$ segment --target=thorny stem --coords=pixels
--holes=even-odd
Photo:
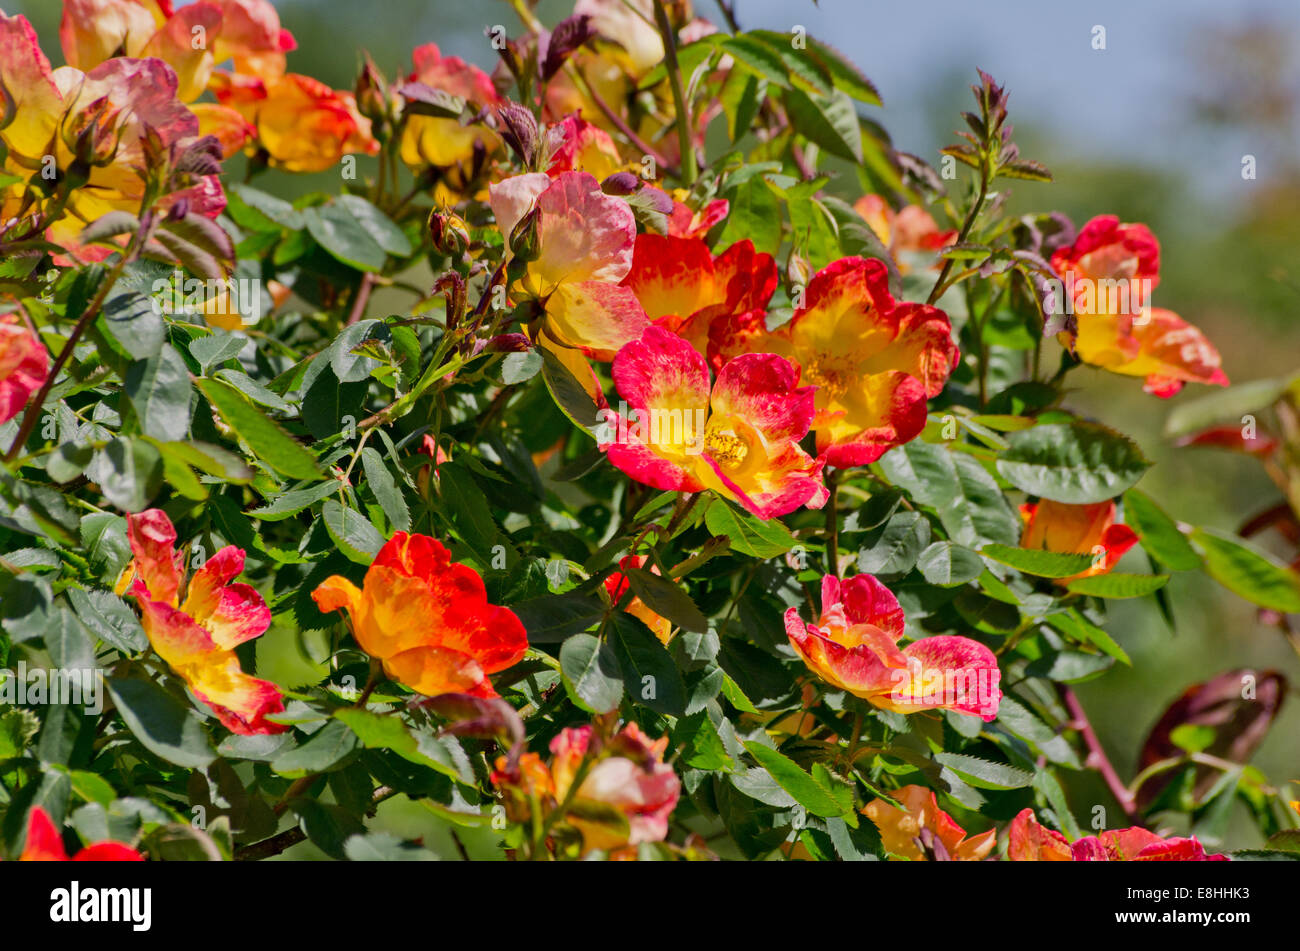
[[[354,325],[362,318],[375,283],[375,276],[367,271],[363,276],[355,296],[346,322],[347,326]]]
[[[1072,718],[1072,725],[1081,735],[1088,749],[1087,763],[1098,770],[1110,791],[1131,823],[1137,823],[1138,813],[1134,796],[1120,779],[1092,726],[1077,696],[1069,686],[1059,683],[1058,688],[1062,699]]]
[[[627,123],[599,94],[586,75],[573,67],[568,70],[572,76],[577,77],[592,101],[602,113],[634,147],[653,159],[657,166],[667,174],[679,177],[680,171],[664,155],[642,139]]]
[[[43,409],[44,404],[58,377],[72,355],[76,345],[99,312],[109,293],[124,269],[130,254],[129,250],[120,255],[117,262],[102,282],[95,295],[81,315],[51,368],[42,386],[28,406],[13,442],[3,457],[5,463],[11,462],[29,438]]]

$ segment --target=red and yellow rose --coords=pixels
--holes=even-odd
[[[244,735],[281,733],[288,728],[265,718],[285,710],[281,692],[273,683],[244,674],[234,648],[263,634],[270,625],[271,614],[260,594],[248,584],[233,582],[243,569],[246,552],[232,545],[221,549],[203,563],[185,585],[183,554],[176,549],[176,531],[165,512],[154,508],[128,517],[128,540],[134,557],[119,585],[134,595],[141,610],[141,623],[156,653],[185,681],[197,698],[211,708],[221,723],[233,732]]]
[[[422,694],[465,693],[481,697],[497,696],[487,676],[517,664],[529,646],[523,625],[510,609],[489,604],[481,576],[469,566],[452,562],[448,551],[440,542],[426,535],[398,532],[382,547],[367,572],[361,589],[342,576],[330,576],[311,593],[323,613],[346,608],[355,638],[363,650],[381,661],[388,676]]]
[[[940,635],[922,638],[900,649],[898,645],[904,634],[904,614],[894,594],[872,575],[861,574],[843,581],[829,574],[823,578],[821,613],[815,624],[804,622],[794,606],[785,611],[785,626],[792,648],[820,679],[884,709],[906,714],[929,709],[947,709],[981,718],[987,723],[995,719],[1002,695],[997,657],[985,645],[964,636]]]

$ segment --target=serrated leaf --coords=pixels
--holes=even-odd
[[[1042,424],[1009,435],[1010,448],[1000,455],[996,464],[999,474],[1018,488],[1032,495],[1070,504],[1090,504],[1105,501],[1131,488],[1151,465],[1134,443],[1126,437],[1100,424],[1076,421],[1071,423]]]
[[[252,450],[257,456],[283,475],[299,479],[313,479],[322,477],[314,455],[286,433],[284,429],[267,417],[229,384],[216,379],[198,379],[196,384],[224,421]]]
[[[971,785],[985,789],[1015,789],[1029,786],[1033,783],[1034,773],[1005,764],[998,763],[963,754],[941,752],[934,755],[934,760],[950,769]]]
[[[363,514],[347,507],[335,499],[327,499],[322,508],[322,519],[328,533],[344,555],[354,562],[369,566],[384,544],[384,538]]]
[[[760,558],[771,558],[784,553],[794,547],[795,541],[787,528],[777,520],[761,520],[746,512],[740,511],[721,499],[713,499],[705,512],[705,525],[714,536],[727,536],[732,550],[742,554]]]
[[[1300,575],[1281,563],[1269,554],[1236,537],[1209,528],[1198,528],[1192,533],[1191,541],[1203,551],[1206,572],[1230,591],[1259,606],[1288,613],[1300,613]]]
[[[563,683],[570,698],[576,705],[590,713],[600,714],[608,713],[617,708],[623,696],[624,686],[618,658],[610,647],[589,634],[578,634],[567,638],[561,647],[559,658]]]
[[[1092,554],[1070,554],[1037,549],[1028,549],[992,543],[985,545],[980,549],[980,554],[1025,573],[1039,577],[1054,578],[1071,577],[1086,571],[1092,566],[1093,558]]]
[[[1150,575],[1115,573],[1106,573],[1076,579],[1068,582],[1067,589],[1073,593],[1111,599],[1122,599],[1146,596],[1164,587],[1169,579],[1168,575]]]

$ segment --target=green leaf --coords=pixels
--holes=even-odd
[[[224,421],[252,450],[257,456],[283,475],[299,479],[316,479],[323,478],[314,456],[228,384],[216,379],[199,379],[196,384]]]
[[[1070,504],[1089,504],[1105,501],[1132,487],[1151,465],[1133,442],[1115,431],[1096,423],[1076,421],[1071,423],[1042,424],[1009,435],[1010,448],[999,456],[996,466],[1000,475],[1018,488],[1032,495]]]
[[[610,712],[618,707],[623,695],[623,682],[617,657],[611,648],[589,634],[577,634],[564,641],[559,656],[563,684],[570,698],[576,705],[590,713],[601,714]]]
[[[708,629],[708,622],[690,597],[673,581],[639,568],[629,568],[624,573],[632,590],[652,611],[672,621],[674,625],[688,631],[703,632]]]
[[[240,227],[255,231],[276,232],[283,230],[298,231],[306,225],[303,215],[288,202],[245,184],[234,184],[225,187],[228,200],[227,211],[231,217]]]
[[[1149,496],[1136,489],[1130,489],[1124,496],[1124,520],[1138,535],[1141,546],[1153,558],[1168,568],[1178,571],[1197,570],[1201,564],[1201,559],[1177,525]]]
[[[839,89],[829,96],[810,94],[796,88],[787,88],[783,94],[783,101],[795,131],[830,153],[853,163],[861,164],[864,159],[859,121],[852,99]]]
[[[158,352],[164,341],[166,333],[165,324],[160,310],[149,297],[137,291],[116,287],[106,299],[95,322],[96,329],[107,339],[108,343],[132,359],[145,359]]]
[[[524,625],[530,643],[558,643],[575,634],[587,631],[603,618],[606,608],[599,598],[574,592],[568,592],[560,595],[538,597],[513,604],[511,608]]]
[[[234,360],[248,341],[245,335],[222,333],[203,336],[190,341],[190,356],[199,361],[199,369],[206,375],[213,366],[219,366],[228,360]]]
[[[727,247],[740,240],[751,240],[757,252],[775,255],[779,249],[782,241],[782,213],[780,199],[761,176],[756,176],[730,190],[727,195],[730,205],[728,216],[716,243],[717,247]]]
[[[251,510],[247,513],[249,517],[263,521],[279,521],[290,517],[321,500],[335,494],[338,490],[337,483],[329,481],[319,483],[308,488],[292,490],[276,496],[270,504]]]
[[[872,105],[881,106],[882,102],[875,86],[858,68],[853,62],[831,46],[808,35],[805,39],[809,51],[830,75],[836,88],[842,90],[853,98]]]
[[[601,413],[594,400],[582,384],[551,351],[543,347],[541,351],[543,361],[542,376],[557,406],[574,424],[589,432],[602,423]]]
[[[1230,591],[1257,605],[1274,610],[1289,613],[1300,613],[1300,576],[1270,555],[1239,538],[1211,529],[1197,527],[1192,534],[1191,541],[1203,551],[1206,572]]]
[[[345,506],[335,499],[327,499],[322,508],[322,518],[328,533],[344,555],[354,562],[365,565],[370,565],[386,541],[363,514]]]
[[[857,563],[859,572],[885,576],[900,576],[912,570],[922,551],[929,545],[931,534],[930,522],[920,513],[915,511],[904,511],[896,513],[882,528],[871,532],[870,544],[865,544],[859,552]]]
[[[361,459],[368,486],[374,494],[394,530],[406,532],[411,529],[411,522],[409,508],[394,478],[378,452],[372,447],[367,446],[362,450]]]
[[[89,480],[98,484],[105,498],[113,505],[127,512],[138,512],[144,509],[161,488],[164,468],[161,454],[155,446],[142,439],[116,438],[95,454],[86,470],[86,475]]]
[[[0,713],[0,763],[23,755],[27,747],[40,730],[41,722],[34,712],[21,708],[12,708]]]
[[[302,212],[308,231],[318,244],[339,261],[363,271],[376,272],[382,271],[390,254],[404,257],[410,254],[410,246],[404,234],[380,211],[360,196],[342,195],[323,205],[306,208]]]
[[[484,564],[490,564],[493,556],[493,547],[499,543],[499,533],[486,497],[468,470],[458,462],[445,462],[438,467],[438,490],[445,507],[460,536]]]
[[[1091,567],[1094,557],[1090,554],[1069,554],[1036,549],[1027,549],[997,544],[986,544],[980,550],[981,554],[993,560],[1014,568],[1023,573],[1045,578],[1066,578],[1082,573]]]
[[[1110,656],[1127,665],[1131,665],[1131,660],[1127,654],[1105,630],[1091,623],[1076,610],[1072,608],[1065,612],[1052,615],[1046,619],[1049,625],[1079,643],[1094,645]]]
[[[963,754],[941,752],[934,755],[935,761],[949,768],[964,780],[977,788],[1003,790],[1021,788],[1032,785],[1034,778],[1034,773],[1005,764],[998,763]]]
[[[143,433],[165,442],[185,439],[190,427],[192,394],[188,368],[179,353],[172,346],[164,344],[157,353],[144,360],[134,362],[128,369],[123,386],[141,423]]]
[[[821,784],[795,762],[774,749],[756,741],[744,742],[745,749],[771,776],[781,788],[812,814],[826,818],[846,815],[851,810],[846,810],[840,800],[828,786]]]
[[[767,43],[753,36],[741,33],[723,39],[718,45],[745,68],[760,77],[783,87],[789,88],[791,84],[788,69],[780,54]]]
[[[735,508],[720,498],[715,498],[710,503],[705,514],[705,525],[714,536],[728,536],[732,550],[742,554],[765,559],[785,553],[794,547],[795,541],[787,528],[779,521],[774,519],[765,521]]]
[[[298,778],[339,768],[349,761],[361,743],[356,733],[342,720],[336,719],[327,722],[301,744],[277,756],[271,763],[272,770],[277,774],[291,778]]]
[[[1067,584],[1067,589],[1073,593],[1112,599],[1122,599],[1146,596],[1164,587],[1170,575],[1150,575],[1115,573],[1107,573],[1075,579]]]
[[[1295,381],[1296,377],[1256,380],[1237,384],[1181,403],[1172,410],[1166,420],[1163,435],[1172,438],[1187,435],[1225,421],[1238,422],[1243,415],[1254,414],[1276,402]]]
[[[136,616],[120,597],[106,589],[91,589],[69,588],[66,593],[69,601],[83,623],[101,640],[127,654],[137,653],[148,648],[149,642]]]
[[[611,642],[622,671],[622,678],[630,699],[657,712],[670,716],[682,716],[685,712],[686,688],[679,671],[670,653],[640,620],[624,612],[617,612],[611,619],[612,633]]]
[[[1006,501],[992,476],[971,456],[916,439],[885,454],[879,461],[880,467],[890,482],[908,491],[918,503],[935,508],[952,541],[968,547],[978,547],[984,541],[1015,545],[1020,537],[1021,523]]]
[[[151,680],[132,678],[109,678],[106,684],[115,705],[130,731],[148,750],[166,761],[185,768],[205,769],[216,757],[198,714]]]
[[[395,714],[383,714],[350,707],[337,710],[334,715],[337,719],[343,721],[367,749],[384,749],[393,751],[408,761],[431,768],[463,784],[473,785],[474,777],[471,765],[453,738],[439,738],[430,733],[411,729]]]
[[[928,582],[944,587],[954,587],[968,583],[978,577],[984,570],[984,564],[976,552],[948,541],[939,541],[922,551],[917,560],[916,566]]]

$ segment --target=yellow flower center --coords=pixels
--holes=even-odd
[[[826,353],[818,353],[803,362],[803,383],[819,387],[818,396],[831,400],[837,399],[846,393],[852,380],[853,375],[851,371]]]
[[[743,464],[749,453],[749,446],[745,439],[731,430],[715,425],[710,421],[705,437],[705,449],[713,459],[726,469],[735,469]]]

